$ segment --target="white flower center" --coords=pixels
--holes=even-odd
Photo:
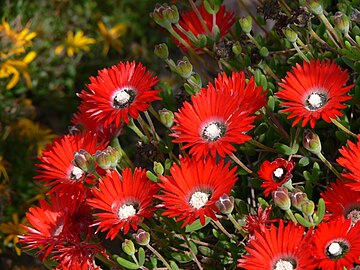
[[[133,89],[129,88],[125,88],[118,90],[115,94],[113,100],[113,107],[117,109],[124,108],[129,105],[134,101],[136,94],[136,93]]]
[[[71,172],[71,178],[77,180],[78,180],[82,177],[85,172],[83,170],[76,166],[74,166]]]
[[[136,214],[136,210],[134,206],[131,204],[123,204],[119,209],[117,214],[120,220],[129,218],[130,217],[135,215]]]
[[[325,105],[327,101],[327,97],[324,93],[320,92],[312,92],[307,98],[305,102],[305,106],[307,109],[311,111],[315,111]]]
[[[194,208],[199,209],[203,207],[208,201],[208,199],[210,195],[206,193],[197,191],[198,192],[193,193],[189,202],[190,205]]]
[[[116,94],[115,98],[116,102],[117,102],[122,105],[129,101],[130,97],[130,95],[125,91],[120,91]]]
[[[342,254],[342,249],[339,243],[335,242],[331,243],[328,247],[328,249],[327,249],[330,254],[334,256],[337,256]]]
[[[225,126],[223,123],[219,122],[212,122],[207,125],[204,128],[202,132],[202,137],[206,140],[213,142],[224,136],[226,127]]]
[[[352,226],[353,226],[358,222],[360,221],[360,211],[358,209],[354,209],[348,213],[347,218],[351,218],[352,222]]]
[[[275,267],[274,266],[273,270],[292,270],[294,269],[294,265],[289,261],[280,259],[281,260],[277,261]]]
[[[280,167],[276,169],[273,173],[275,177],[280,178],[281,178],[284,172],[283,168]]]

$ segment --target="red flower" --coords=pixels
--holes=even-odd
[[[259,177],[265,181],[261,185],[261,187],[265,188],[264,193],[266,197],[269,196],[272,191],[276,191],[278,187],[280,187],[292,177],[291,171],[295,168],[295,162],[292,160],[288,161],[282,158],[277,158],[271,162],[266,160],[266,161],[262,163],[258,172]]]
[[[360,160],[360,135],[358,135],[358,140],[357,144],[355,144],[349,140],[347,141],[348,147],[343,146],[339,151],[342,156],[337,159],[337,162],[347,170],[346,172],[342,173],[342,176],[346,178],[350,181],[347,185],[352,189],[356,191],[360,191],[360,166],[359,168]]]
[[[84,90],[78,95],[82,100],[81,106],[83,107],[84,112],[86,112],[96,124],[107,126],[113,124],[120,128],[122,121],[129,124],[129,116],[135,119],[139,116],[139,112],[146,111],[149,107],[148,103],[162,98],[156,96],[161,90],[150,90],[158,81],[157,77],[153,76],[141,63],[129,62],[123,63],[121,62],[117,65],[115,65],[110,68],[99,71],[97,77],[90,77],[91,82],[87,87],[89,91]]]
[[[151,205],[154,199],[153,198],[159,189],[157,185],[151,181],[147,179],[146,170],[137,168],[132,176],[131,169],[123,169],[122,176],[116,171],[109,172],[104,179],[100,180],[99,189],[94,189],[93,192],[94,198],[88,200],[89,205],[90,205],[97,209],[103,210],[104,212],[93,214],[99,218],[94,225],[99,225],[97,230],[102,232],[108,230],[106,238],[114,239],[118,232],[122,229],[125,235],[130,230],[130,226],[133,230],[137,229],[139,223],[145,218],[150,218],[153,214],[154,209]]]
[[[318,267],[322,269],[331,270],[336,270],[346,268],[351,270],[355,263],[360,263],[360,237],[359,239],[360,231],[360,222],[352,226],[351,219],[346,219],[343,217],[327,222],[322,222],[316,230],[313,236],[313,244],[314,242],[313,254],[318,261]]]
[[[360,191],[354,191],[341,180],[337,180],[336,183],[331,183],[327,190],[320,195],[324,200],[326,204],[326,210],[330,212],[335,216],[342,216],[346,218],[351,218],[353,223],[359,222],[360,218]]]
[[[223,157],[230,155],[235,151],[235,147],[231,144],[242,144],[252,138],[245,134],[255,126],[251,123],[258,117],[251,115],[266,104],[266,92],[261,93],[261,87],[255,87],[253,76],[246,86],[244,73],[233,73],[229,79],[226,74],[222,72],[215,81],[215,87],[210,83],[206,90],[204,87],[201,91],[191,98],[191,104],[185,101],[184,105],[175,116],[174,122],[177,124],[172,128],[175,132],[170,135],[176,139],[172,140],[177,143],[185,143],[183,149],[191,147],[190,153],[199,158],[210,155],[214,157],[218,154]]]
[[[98,150],[103,150],[106,145],[97,145],[97,136],[93,133],[84,133],[86,134],[65,135],[55,140],[51,146],[47,147],[39,158],[42,163],[35,165],[39,168],[38,171],[39,175],[34,178],[40,179],[40,182],[44,182],[47,186],[52,186],[51,192],[61,189],[71,188],[70,189],[83,187],[83,183],[92,183],[93,179],[88,176],[83,170],[73,164],[74,156],[75,153],[81,150],[85,150],[92,155]]]
[[[346,93],[351,89],[353,85],[343,86],[348,80],[348,72],[343,70],[336,64],[332,62],[321,61],[318,59],[315,61],[311,59],[310,63],[304,61],[303,66],[296,64],[292,72],[288,72],[286,77],[279,84],[282,89],[275,95],[286,101],[279,104],[287,109],[282,110],[283,113],[289,113],[288,118],[295,118],[292,127],[301,121],[304,128],[309,121],[311,127],[314,128],[317,120],[321,118],[330,124],[332,118],[343,115],[340,109],[347,107],[341,103],[351,99],[351,96],[346,96]]]
[[[215,159],[209,158],[202,160],[196,161],[188,157],[180,159],[180,165],[175,164],[170,168],[171,176],[160,176],[161,181],[160,186],[163,190],[163,194],[155,196],[163,201],[165,210],[162,214],[171,217],[176,217],[176,221],[183,220],[182,228],[188,224],[192,224],[197,218],[200,218],[201,224],[205,225],[205,216],[212,218],[213,220],[217,220],[214,212],[219,212],[215,204],[223,194],[229,194],[237,178],[235,173],[236,167],[229,169],[230,163],[225,164],[222,159],[217,165]]]
[[[280,219],[279,228],[277,228],[272,224],[269,229],[265,229],[261,231],[255,231],[255,238],[251,240],[246,247],[249,254],[238,260],[238,267],[248,270],[261,270],[284,269],[289,269],[304,270],[315,269],[315,263],[312,255],[309,251],[309,243],[310,231],[304,235],[304,227],[296,226],[292,223],[290,223],[285,226]]]
[[[228,34],[230,29],[236,21],[236,18],[233,12],[226,11],[225,6],[220,4],[220,8],[216,15],[209,14],[206,10],[203,4],[198,8],[198,10],[206,27],[206,29],[194,10],[186,11],[182,12],[180,15],[179,25],[187,32],[191,33],[196,37],[201,34],[213,39],[217,39],[216,34],[216,27],[218,27],[219,33],[221,38]],[[187,36],[177,27],[173,26],[173,28],[182,38],[190,47],[195,48]],[[186,49],[184,45],[176,39],[174,38],[174,43],[178,45],[181,49]]]
[[[244,226],[244,228],[248,233],[249,234],[253,236],[256,230],[257,231],[268,230],[271,224],[277,220],[270,220],[270,216],[272,211],[272,205],[265,207],[265,209],[261,206],[258,207],[257,212],[247,215],[246,226]]]

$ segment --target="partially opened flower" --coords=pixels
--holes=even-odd
[[[280,220],[278,229],[273,224],[267,229],[255,231],[254,237],[245,248],[249,254],[245,255],[237,261],[239,262],[238,267],[248,270],[264,270],[285,269],[304,270],[315,269],[315,264],[314,259],[309,249],[310,248],[309,241],[310,233],[304,233],[304,227],[294,225],[293,223],[284,224],[282,220]]]
[[[360,264],[360,224],[359,222],[352,226],[352,222],[351,219],[346,219],[343,217],[332,220],[328,222],[322,222],[315,231],[312,241],[313,241],[314,245],[312,253],[318,261],[318,268],[329,270],[347,269],[351,269],[355,263]]]
[[[150,218],[153,214],[154,208],[152,204],[154,200],[154,196],[158,191],[158,186],[147,178],[145,169],[136,168],[133,174],[131,169],[126,168],[122,172],[122,176],[116,171],[111,171],[99,182],[99,189],[93,189],[94,198],[88,200],[88,204],[101,211],[94,214],[99,219],[93,224],[98,225],[97,231],[108,231],[106,238],[114,239],[121,229],[125,235],[131,228],[136,231],[138,224],[145,218]]]
[[[292,160],[288,161],[282,158],[277,158],[271,162],[267,160],[261,164],[260,168],[258,172],[259,177],[263,180],[261,187],[265,188],[264,193],[266,197],[270,195],[272,191],[278,190],[277,188],[282,186],[286,182],[292,178],[292,174],[291,173],[295,166],[295,162]]]
[[[188,224],[192,224],[196,219],[200,218],[200,222],[204,225],[206,216],[214,220],[217,220],[215,213],[219,211],[215,204],[224,193],[228,195],[237,179],[235,172],[237,167],[230,169],[230,163],[225,164],[223,159],[217,164],[214,158],[209,158],[197,161],[188,157],[180,158],[180,165],[174,164],[170,170],[171,176],[159,176],[161,180],[159,184],[162,189],[162,194],[155,196],[163,201],[165,210],[162,214],[171,218],[175,216],[177,221],[183,220],[182,228]]]
[[[304,128],[309,122],[312,128],[314,128],[318,120],[322,119],[330,124],[331,119],[335,119],[343,114],[340,110],[347,107],[342,103],[352,98],[346,95],[353,85],[344,86],[348,80],[348,72],[341,70],[340,66],[332,62],[318,59],[308,62],[304,62],[302,66],[298,64],[293,68],[292,72],[288,72],[286,77],[279,84],[281,88],[276,94],[276,96],[286,101],[281,102],[280,106],[287,107],[281,112],[289,113],[288,118],[295,118],[292,124],[294,126],[301,121]]]
[[[256,87],[252,77],[248,84],[245,83],[245,77],[243,73],[234,73],[229,78],[224,72],[215,79],[215,87],[210,83],[206,90],[204,87],[201,91],[191,98],[191,103],[185,101],[183,107],[176,113],[174,121],[177,125],[173,126],[174,133],[170,134],[176,139],[172,140],[177,143],[185,143],[182,149],[190,148],[190,153],[199,158],[209,155],[214,157],[218,154],[223,157],[230,155],[236,150],[233,144],[242,144],[252,138],[245,133],[254,127],[253,123],[258,117],[252,114],[265,105],[266,99],[266,92],[262,92],[262,87]]]
[[[358,140],[356,144],[352,142],[349,139],[347,142],[348,146],[347,147],[343,146],[339,151],[342,156],[337,159],[336,161],[342,166],[347,170],[342,173],[342,176],[348,179],[349,179],[349,183],[347,185],[352,189],[358,191],[360,191],[360,166],[357,164],[360,164],[360,135],[358,135]]]
[[[81,106],[83,106],[83,110],[88,114],[95,123],[104,125],[105,127],[114,123],[117,127],[121,126],[122,121],[129,124],[129,118],[138,118],[140,112],[146,111],[149,107],[150,102],[161,99],[157,94],[161,91],[151,89],[158,81],[156,76],[153,76],[141,63],[129,62],[124,63],[121,62],[117,65],[111,66],[111,68],[100,70],[97,77],[90,77],[91,84],[87,85],[88,91],[83,90],[79,95],[82,100]]]

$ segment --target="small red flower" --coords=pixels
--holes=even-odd
[[[238,267],[248,270],[262,270],[285,269],[307,270],[311,269],[315,269],[315,263],[312,255],[309,251],[309,239],[311,231],[304,235],[304,227],[296,226],[292,223],[284,225],[282,220],[280,220],[279,227],[277,228],[272,224],[269,229],[264,229],[260,231],[255,231],[255,237],[248,244],[245,248],[249,254],[245,255],[237,261],[239,262]]]
[[[196,161],[188,157],[180,159],[180,165],[174,164],[170,170],[171,176],[160,176],[161,181],[160,186],[163,190],[161,195],[155,196],[162,200],[165,210],[162,214],[171,217],[176,217],[176,221],[184,220],[182,227],[192,223],[199,217],[201,224],[205,225],[205,216],[212,218],[213,220],[217,220],[215,213],[219,211],[215,204],[223,194],[229,194],[237,178],[235,173],[236,167],[229,169],[230,163],[225,164],[222,159],[217,165],[215,159],[209,158],[202,160]]]
[[[244,73],[233,73],[231,77],[227,77],[226,73],[221,73],[215,81],[215,88],[211,83],[190,99],[191,103],[185,102],[183,107],[175,115],[174,122],[177,124],[173,127],[174,133],[170,134],[176,139],[172,140],[177,143],[185,143],[183,149],[191,147],[190,152],[197,158],[202,158],[205,156],[210,155],[214,157],[218,154],[222,157],[230,155],[235,151],[235,147],[231,144],[242,144],[252,138],[245,133],[254,127],[253,123],[257,118],[257,116],[251,115],[265,105],[266,99],[266,92],[262,92],[262,88],[255,86],[253,76],[246,86]]]
[[[360,160],[360,135],[358,135],[358,142],[355,144],[349,140],[347,141],[348,147],[343,146],[339,151],[342,156],[337,159],[337,162],[347,170],[346,172],[342,173],[342,176],[348,179],[349,179],[349,183],[347,185],[352,189],[356,191],[360,191],[360,166],[359,168]]]
[[[88,199],[88,203],[96,209],[103,210],[101,212],[94,214],[99,219],[93,224],[99,226],[97,230],[102,232],[108,230],[106,238],[114,239],[120,230],[123,230],[124,234],[128,233],[130,227],[134,230],[138,229],[138,224],[145,218],[150,218],[153,214],[154,209],[151,205],[154,199],[154,195],[158,192],[159,188],[155,183],[147,179],[146,170],[142,169],[136,168],[133,175],[131,169],[126,168],[122,172],[122,176],[116,171],[112,171],[107,174],[104,179],[100,180],[99,189],[93,189],[94,198]]]
[[[204,23],[203,25],[198,16],[194,10],[186,11],[182,12],[180,15],[179,25],[186,31],[191,33],[198,38],[198,35],[202,34],[210,38],[214,39],[218,38],[215,36],[217,27],[218,27],[220,38],[224,37],[225,35],[229,33],[230,29],[236,21],[236,18],[233,12],[227,11],[224,5],[220,5],[220,8],[216,15],[209,14],[206,10],[203,4],[198,8],[198,10]],[[187,36],[177,27],[173,26],[173,28],[191,48],[195,48]],[[186,50],[185,46],[180,42],[174,38],[174,43],[178,45],[181,48]],[[204,27],[205,23],[206,27]]]
[[[292,160],[288,161],[282,158],[277,158],[271,162],[266,160],[266,161],[262,163],[258,172],[259,177],[264,180],[260,187],[265,188],[264,193],[266,197],[269,196],[272,191],[276,191],[278,187],[280,187],[287,181],[293,177],[291,173],[295,166],[295,162]]]
[[[99,71],[97,77],[90,77],[91,84],[87,85],[88,91],[83,90],[79,95],[82,100],[81,106],[86,114],[87,113],[95,123],[106,127],[114,123],[117,127],[121,126],[123,120],[127,125],[129,122],[129,117],[138,118],[140,112],[146,111],[151,106],[147,103],[161,99],[157,94],[161,91],[151,89],[158,81],[157,77],[152,75],[141,63],[129,62],[123,63],[121,62],[117,65],[115,65],[110,68]]]
[[[275,95],[286,101],[279,104],[287,109],[282,110],[283,113],[289,113],[288,119],[295,118],[292,127],[301,121],[304,128],[309,121],[313,129],[320,118],[329,123],[335,118],[342,115],[341,109],[347,108],[342,103],[352,98],[346,95],[353,85],[343,86],[348,80],[348,72],[341,70],[340,66],[332,62],[321,61],[318,59],[316,60],[311,60],[309,64],[306,60],[301,67],[298,63],[293,69],[292,72],[288,72],[286,77],[279,84],[282,89]]]
[[[351,219],[346,219],[343,217],[332,220],[328,222],[322,222],[315,231],[312,239],[314,244],[313,254],[318,261],[318,267],[322,269],[331,270],[337,270],[346,268],[351,269],[355,263],[360,264],[360,237],[359,239],[360,231],[360,224],[359,222],[352,226],[352,222]]]
[[[271,224],[277,221],[275,220],[271,220],[270,217],[272,210],[272,205],[271,205],[264,208],[261,206],[258,207],[257,212],[252,213],[247,215],[246,226],[244,226],[244,228],[248,233],[249,235],[253,236],[256,230],[260,232],[264,230],[268,230],[269,229]]]

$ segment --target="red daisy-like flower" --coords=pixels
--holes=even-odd
[[[358,135],[358,140],[356,144],[354,143],[349,140],[347,141],[348,147],[343,146],[339,151],[342,156],[337,159],[337,162],[347,170],[346,172],[342,173],[342,176],[348,179],[349,179],[349,183],[347,185],[352,189],[356,191],[360,191],[360,168],[358,164],[360,164],[360,135]]]
[[[91,83],[87,85],[88,91],[83,90],[78,96],[82,99],[81,105],[83,109],[91,118],[95,123],[106,126],[113,124],[120,128],[122,121],[129,124],[129,117],[138,118],[140,112],[145,111],[151,106],[147,103],[161,99],[157,94],[161,91],[151,89],[158,81],[157,77],[152,75],[141,63],[129,62],[123,63],[121,62],[117,65],[115,65],[110,68],[99,71],[97,77],[90,77]]]
[[[243,73],[233,73],[230,79],[225,73],[221,73],[215,81],[215,87],[211,84],[208,85],[207,89],[203,88],[201,92],[191,97],[191,103],[185,101],[183,107],[176,113],[174,121],[177,124],[173,127],[174,133],[170,134],[176,139],[172,140],[177,143],[185,143],[183,149],[191,147],[190,153],[199,158],[210,155],[214,157],[218,154],[223,157],[230,155],[235,151],[235,147],[231,144],[242,144],[252,138],[244,133],[254,128],[253,121],[258,118],[252,114],[266,104],[266,91],[262,93],[262,88],[255,86],[253,76],[247,85],[245,83],[245,77]]]
[[[247,225],[243,228],[252,236],[254,235],[255,231],[257,231],[268,230],[271,224],[277,221],[278,220],[271,220],[270,217],[272,210],[272,205],[271,205],[264,208],[261,206],[258,207],[257,212],[252,213],[247,215],[246,224]]]
[[[248,244],[245,248],[249,254],[245,255],[237,261],[239,262],[238,267],[248,270],[262,270],[285,269],[307,270],[311,269],[315,269],[315,263],[312,255],[309,251],[309,243],[310,231],[306,234],[304,234],[304,227],[296,226],[292,223],[284,225],[282,220],[280,220],[278,229],[272,224],[269,229],[265,229],[260,231],[255,231],[255,237]]]
[[[354,191],[342,181],[338,179],[335,183],[331,183],[329,188],[328,186],[326,191],[320,194],[324,200],[326,205],[326,210],[330,212],[334,216],[342,216],[346,218],[351,218],[354,225],[356,223],[360,220],[360,191]]]
[[[160,176],[161,181],[160,186],[163,190],[161,195],[155,196],[162,200],[165,210],[162,214],[171,217],[176,217],[176,221],[184,220],[182,227],[192,223],[199,217],[201,224],[205,225],[205,216],[209,217],[214,220],[217,220],[215,213],[219,211],[215,204],[224,193],[228,195],[237,179],[235,172],[237,167],[230,169],[230,163],[225,164],[222,159],[217,165],[215,159],[209,158],[197,161],[188,157],[180,158],[180,166],[174,163],[170,170],[171,176]]]
[[[65,135],[55,140],[52,145],[51,145],[45,149],[39,158],[42,163],[36,164],[39,175],[35,176],[35,179],[38,179],[47,185],[52,187],[51,192],[61,189],[71,188],[72,189],[77,187],[82,189],[83,183],[92,183],[94,179],[74,164],[74,154],[83,150],[87,151],[91,155],[96,153],[97,150],[102,150],[107,146],[104,144],[98,144],[96,133],[79,133],[81,134],[69,135]]]
[[[93,192],[94,197],[87,202],[96,209],[104,211],[94,214],[95,216],[99,218],[94,224],[99,226],[97,230],[102,232],[108,230],[106,238],[114,239],[118,232],[122,229],[125,235],[130,230],[130,226],[134,230],[138,229],[138,224],[145,218],[149,218],[153,215],[154,207],[150,207],[154,199],[154,195],[158,192],[159,188],[155,183],[147,179],[146,173],[145,169],[136,168],[133,175],[131,169],[126,168],[122,172],[122,176],[116,171],[109,172],[99,183],[99,189],[94,189]]]
[[[236,21],[236,18],[233,12],[227,11],[224,5],[220,5],[219,11],[214,15],[208,13],[205,8],[203,3],[198,9],[202,19],[206,26],[206,29],[203,24],[194,10],[187,11],[181,12],[180,17],[179,24],[185,31],[190,32],[196,37],[201,34],[216,40],[216,34],[220,34],[220,38],[224,37],[225,35],[229,33],[230,29]],[[187,36],[177,27],[173,26],[173,28],[182,38],[190,47],[195,48]],[[174,39],[174,43],[178,45],[181,49],[186,49],[184,45],[176,39]],[[218,30],[215,29],[218,28]]]
[[[269,196],[272,191],[276,191],[278,187],[280,187],[286,182],[292,178],[292,174],[291,173],[295,166],[295,162],[292,160],[288,161],[282,158],[277,158],[271,162],[266,160],[266,161],[262,163],[258,172],[259,177],[264,180],[260,187],[265,188],[264,193],[266,197]]]
[[[332,220],[328,222],[322,222],[315,231],[312,239],[314,247],[313,248],[313,254],[318,261],[318,267],[322,269],[331,270],[338,270],[346,268],[349,269],[353,267],[355,263],[360,264],[360,237],[359,239],[360,231],[360,224],[359,222],[353,225],[351,219],[346,219],[343,217],[340,218]]]
[[[340,67],[335,63],[317,59],[309,62],[304,61],[303,65],[296,64],[293,68],[292,72],[288,72],[286,77],[279,84],[282,89],[275,95],[285,101],[279,105],[287,108],[281,111],[284,113],[289,113],[288,119],[295,118],[292,127],[301,121],[304,128],[309,121],[311,127],[314,128],[317,120],[322,119],[329,123],[335,118],[342,115],[341,109],[347,108],[342,103],[352,98],[346,95],[353,85],[343,86],[348,80],[348,74],[347,70],[342,71]]]

